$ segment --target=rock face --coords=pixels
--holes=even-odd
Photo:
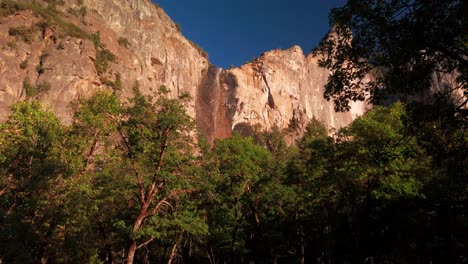
[[[33,86],[40,86],[45,83],[51,88],[39,96],[46,106],[52,108],[63,121],[70,122],[72,115],[69,103],[78,98],[85,98],[100,90],[111,89],[105,80],[115,81],[119,74],[121,81],[121,89],[116,93],[125,98],[131,96],[134,83],[138,82],[143,93],[150,94],[162,85],[166,85],[173,96],[186,91],[196,98],[197,88],[202,78],[202,71],[210,65],[195,45],[182,36],[175,25],[162,9],[147,0],[107,0],[103,1],[85,0],[80,7],[75,0],[66,0],[64,6],[57,6],[57,14],[64,20],[77,26],[85,32],[83,36],[68,36],[62,26],[58,26],[56,21],[49,22],[50,26],[43,32],[34,25],[45,20],[30,10],[18,11],[7,17],[0,18],[0,119],[4,121],[8,114],[8,106],[17,101],[26,99],[23,82],[27,78]],[[107,71],[99,73],[96,69],[97,48],[87,36],[98,32],[103,46],[117,57],[114,61],[110,62]],[[17,35],[11,35],[9,30],[22,27],[31,31],[28,41]],[[85,15],[73,15],[73,10],[86,10]],[[187,110],[195,117],[194,105]]]
[[[317,59],[311,55],[305,56],[300,47],[296,46],[286,50],[276,50],[267,52],[252,62],[237,68],[225,70],[210,68],[207,77],[210,81],[202,84],[199,90],[200,99],[197,105],[198,121],[202,120],[201,116],[211,112],[211,118],[202,117],[212,121],[206,130],[216,138],[228,135],[231,130],[248,133],[252,126],[257,126],[269,130],[275,127],[282,129],[288,129],[300,134],[311,119],[316,118],[331,128],[341,128],[365,112],[368,107],[365,103],[354,103],[350,112],[342,113],[335,113],[333,103],[323,99],[323,88],[329,75],[328,71],[318,66]],[[206,112],[202,109],[211,109]]]
[[[15,102],[34,96],[55,112],[66,123],[71,123],[73,114],[69,103],[80,98],[86,98],[100,90],[113,90],[124,100],[132,96],[132,88],[138,83],[143,94],[154,94],[158,86],[165,85],[173,97],[188,92],[194,100],[187,110],[196,120],[201,130],[211,139],[228,137],[235,129],[246,134],[255,126],[263,129],[288,128],[296,134],[300,134],[309,120],[315,117],[331,128],[341,128],[366,111],[366,104],[356,103],[348,113],[334,113],[333,104],[323,99],[323,88],[329,73],[318,67],[317,59],[310,55],[305,56],[300,48],[296,46],[286,50],[276,50],[265,53],[257,59],[238,68],[226,70],[211,66],[204,53],[198,46],[181,35],[177,25],[166,15],[164,11],[149,0],[84,0],[80,6],[79,1],[66,0],[64,6],[58,6],[53,11],[61,20],[51,19],[34,10],[19,10],[7,16],[0,17],[0,120],[5,120],[9,113],[8,107]],[[115,59],[102,62],[102,51],[108,51],[115,55]],[[78,34],[69,34],[71,24],[78,28]],[[26,33],[13,32],[12,29],[26,29]],[[42,1],[42,8],[46,9],[47,3]]]

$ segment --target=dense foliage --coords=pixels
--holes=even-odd
[[[400,95],[404,97],[433,89],[445,92],[452,89],[459,89],[458,93],[463,96],[457,104],[460,109],[468,103],[468,34],[467,1],[457,0],[349,0],[344,6],[333,10],[330,15],[331,24],[333,29],[330,35],[324,38],[320,46],[315,50],[315,54],[321,56],[320,65],[332,71],[325,89],[325,96],[335,101],[336,110],[350,109],[349,101],[366,100],[378,103]]]
[[[279,131],[255,134],[253,138],[235,135],[228,139],[216,141],[212,147],[193,144],[194,125],[182,106],[189,98],[167,99],[163,87],[157,100],[142,95],[135,88],[135,97],[129,106],[124,106],[114,95],[103,93],[75,104],[76,113],[73,125],[64,127],[53,114],[34,101],[17,103],[12,107],[13,113],[7,122],[0,125],[0,203],[2,214],[0,221],[0,258],[6,263],[157,263],[162,262],[245,263],[249,262],[356,263],[462,263],[467,261],[468,230],[467,203],[467,138],[462,117],[447,113],[446,109],[454,109],[447,100],[440,99],[431,105],[404,105],[399,102],[388,108],[377,107],[331,138],[322,124],[314,119],[310,124],[304,137],[293,147],[287,147]]]

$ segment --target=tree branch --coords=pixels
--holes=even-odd
[[[150,187],[148,193],[148,199],[152,199],[159,189],[163,187],[164,183],[164,179],[158,186],[158,188],[156,188],[157,178],[160,173],[162,166],[164,158],[165,153],[167,148],[167,143],[168,137],[170,130],[169,128],[166,128],[163,133],[163,139],[161,143],[161,147],[157,164],[155,173],[154,173]]]
[[[83,167],[75,178],[74,180],[77,181],[80,179],[86,170],[89,164],[89,162],[94,153],[95,150],[98,142],[98,135],[100,134],[100,130],[98,129],[97,128],[93,136],[94,137],[93,142],[84,160],[84,165]]]
[[[134,156],[129,143],[126,138],[122,132],[123,131],[119,131],[119,133],[126,149],[127,155],[130,161],[130,164],[136,178],[139,189],[139,198],[141,203],[144,203],[146,197],[145,196],[145,190],[143,180],[136,167]]]
[[[194,192],[196,190],[194,189],[186,189],[184,190],[172,190],[169,195],[168,195],[157,203],[153,209],[148,213],[147,213],[146,217],[152,216],[158,212],[160,207],[163,205],[167,205],[171,207],[173,206],[168,202],[166,201],[173,197],[177,196],[181,194]]]
[[[145,246],[150,243],[154,240],[154,237],[151,237],[150,239],[143,243],[137,246],[137,249],[141,249],[140,248]]]

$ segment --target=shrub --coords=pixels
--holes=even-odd
[[[77,10],[73,9],[74,8],[69,8],[68,7],[67,12],[72,15],[77,17],[78,15],[78,14]]]
[[[81,6],[79,9],[69,8],[67,10],[68,13],[72,15],[77,17],[80,16],[83,18],[87,15],[87,8],[85,6]]]
[[[51,84],[47,82],[43,82],[45,83],[38,84],[36,88],[38,94],[40,93],[44,93],[50,90],[51,86]]]
[[[82,17],[85,17],[87,14],[87,8],[84,6],[83,6],[78,10],[78,14]]]
[[[62,6],[66,3],[62,0],[49,0],[47,1],[49,4],[49,6],[54,6],[52,7],[58,6]]]
[[[105,49],[103,44],[101,41],[100,37],[100,33],[99,31],[97,32],[92,34],[88,37],[93,43],[95,47],[96,51],[95,68],[99,75],[101,75],[106,72],[108,68],[108,64],[116,59],[116,56],[111,52],[107,49]]]
[[[36,25],[41,31],[45,31],[49,26],[50,28],[50,23],[47,21],[42,21],[36,24]]]
[[[113,92],[120,91],[122,87],[121,76],[118,72],[115,76],[117,78],[113,81],[110,80],[105,78],[101,78],[101,82],[106,85],[110,87],[115,91]]]
[[[62,25],[62,27],[64,30],[66,35],[71,36],[69,37],[74,37],[83,39],[87,38],[88,35],[79,27],[73,24],[69,23]]]
[[[129,48],[130,44],[129,40],[127,38],[121,37],[118,39],[118,43],[121,47],[122,46],[126,48]]]
[[[11,15],[18,11],[24,10],[24,7],[18,3],[14,1],[8,0],[2,0],[2,1],[0,4],[0,16],[6,16]]]
[[[110,62],[114,61],[116,58],[114,54],[108,50],[106,49],[99,49],[96,54],[95,66],[98,73],[100,75],[106,72],[107,72],[108,67],[109,63]]]
[[[26,60],[25,60],[20,63],[20,67],[21,69],[25,69],[28,65],[28,61]]]
[[[45,7],[38,2],[34,1],[25,1],[17,2],[10,0],[3,0],[0,4],[0,15],[5,15],[12,14],[17,11],[24,10],[30,10],[36,15],[42,17],[46,21],[50,23],[52,22],[64,31],[65,35],[69,36],[83,39],[88,37],[88,34],[76,25],[67,22],[62,19],[64,17],[63,13],[56,9],[55,6],[64,4],[64,0],[56,0],[48,1],[49,5]],[[83,10],[80,9],[79,14],[82,14]],[[79,4],[82,5],[82,1],[79,1]]]
[[[43,65],[39,64],[38,66],[37,64],[36,70],[38,74],[41,74],[45,72],[45,67],[44,69]]]
[[[23,88],[25,91],[27,98],[31,97],[35,97],[33,96],[37,95],[37,88],[33,85],[30,82],[30,81],[29,77],[25,77],[23,81]]]
[[[89,35],[88,39],[92,41],[97,51],[98,48],[102,48],[103,46],[103,45],[100,38],[100,33],[98,30],[97,32]]]
[[[39,58],[40,60],[41,61],[48,57],[49,55],[49,53],[45,52],[41,54]]]
[[[25,77],[23,81],[23,88],[25,91],[27,99],[28,98],[34,97],[38,95],[46,92],[50,90],[51,86],[51,84],[47,82],[42,83],[35,86],[34,85],[30,83],[30,81],[29,77]]]
[[[66,22],[61,18],[64,16],[63,13],[57,10],[54,5],[50,5],[46,8],[36,2],[29,3],[31,4],[25,3],[23,5],[37,15],[42,17],[48,22],[54,22],[58,27],[62,29],[65,35],[69,36],[83,39],[88,37],[87,33],[77,26],[71,23]]]
[[[23,26],[19,26],[21,27],[16,27],[10,28],[8,32],[10,36],[14,36],[19,38],[23,40],[23,41],[27,43],[31,43],[33,38],[33,31],[31,28],[27,28]]]

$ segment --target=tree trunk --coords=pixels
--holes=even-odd
[[[148,213],[154,210],[153,215],[156,211],[159,205],[157,205],[152,209],[150,209],[150,206],[154,200],[155,195],[161,186],[157,186],[156,181],[158,175],[161,170],[163,162],[164,156],[167,146],[167,141],[170,130],[168,128],[164,130],[163,140],[161,146],[161,151],[158,159],[156,168],[156,172],[153,176],[153,178],[146,196],[145,193],[145,189],[141,179],[138,173],[136,173],[137,182],[140,189],[141,198],[141,206],[140,212],[134,223],[132,231],[132,235],[134,235],[138,232],[142,225],[144,220],[148,217]],[[132,242],[128,250],[127,260],[127,264],[133,264],[134,260],[135,254],[139,247],[136,240],[132,238]],[[128,149],[129,153],[131,153],[131,150],[126,140],[123,138],[124,142]],[[131,160],[132,166],[134,166],[133,164],[134,160]],[[162,204],[162,201],[159,203]]]
[[[135,253],[137,249],[137,246],[136,241],[133,241],[128,251],[127,262],[127,264],[133,264],[134,260]]]
[[[215,259],[215,255],[214,254],[212,248],[210,248],[210,252],[208,253],[209,263],[211,264],[215,264],[217,263]]]
[[[142,207],[139,215],[135,221],[134,226],[132,231],[132,235],[138,232],[145,218],[149,204],[150,203],[144,203]],[[127,264],[132,264],[134,260],[134,256],[137,249],[138,249],[137,244],[135,240],[133,240],[131,245],[130,246],[128,251]]]
[[[304,239],[304,235],[302,231],[301,234],[301,258],[300,262],[301,264],[305,264],[305,250]]]
[[[173,246],[170,257],[169,256],[168,264],[172,264],[177,251],[178,244],[179,242],[179,238]]]

